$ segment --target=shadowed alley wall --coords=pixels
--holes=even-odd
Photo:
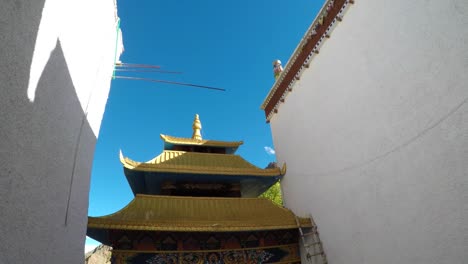
[[[89,185],[89,179],[95,145],[109,89],[113,66],[116,37],[116,7],[113,0],[102,1],[98,4],[90,1],[10,1],[6,0],[0,10],[0,85],[0,202],[0,263],[83,263],[87,216]]]

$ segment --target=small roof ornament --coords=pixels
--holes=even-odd
[[[198,140],[202,140],[201,132],[202,126],[199,117],[198,113],[197,115],[196,113],[192,127],[193,128],[193,132],[192,139]]]
[[[281,62],[280,60],[276,60],[274,61],[273,62],[273,71],[275,80],[278,79],[278,78],[283,71],[282,64],[281,66]]]

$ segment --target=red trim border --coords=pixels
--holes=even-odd
[[[353,4],[355,0],[328,0],[320,12],[296,49],[297,55],[293,54],[288,63],[284,71],[275,84],[262,105],[268,124],[273,114],[278,112],[279,103],[284,101],[286,93],[292,91],[292,87],[295,81],[300,79],[300,75],[303,69],[309,67],[311,58],[319,53],[319,49],[324,39],[330,37],[330,33],[338,20],[339,23],[342,19],[342,16],[348,4]]]

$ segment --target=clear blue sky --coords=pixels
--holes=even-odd
[[[264,146],[273,147],[270,130],[260,106],[274,82],[271,63],[275,59],[280,59],[284,66],[310,24],[323,4],[324,0],[298,0],[290,1],[268,0],[249,0],[227,1],[204,0],[200,1],[186,0],[173,1],[149,0],[132,1],[120,0],[118,6],[125,51],[121,57],[122,62],[160,65],[163,70],[183,71],[182,75],[119,73],[119,74],[191,83],[226,88],[226,93],[180,86],[119,79],[113,80],[96,148],[92,172],[89,211],[89,216],[100,216],[118,211],[131,201],[133,195],[127,182],[119,158],[119,149],[123,150],[125,156],[137,161],[147,161],[158,155],[162,150],[161,133],[182,137],[190,137],[192,132],[191,126],[195,113],[199,114],[203,127],[202,134],[205,139],[211,139],[231,141],[244,140],[244,145],[236,152],[258,167],[264,167],[276,158],[265,151]]]

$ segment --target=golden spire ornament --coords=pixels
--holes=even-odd
[[[201,132],[202,126],[199,117],[198,113],[197,115],[196,113],[195,118],[192,127],[193,128],[193,132],[192,139],[198,140],[202,140]]]

